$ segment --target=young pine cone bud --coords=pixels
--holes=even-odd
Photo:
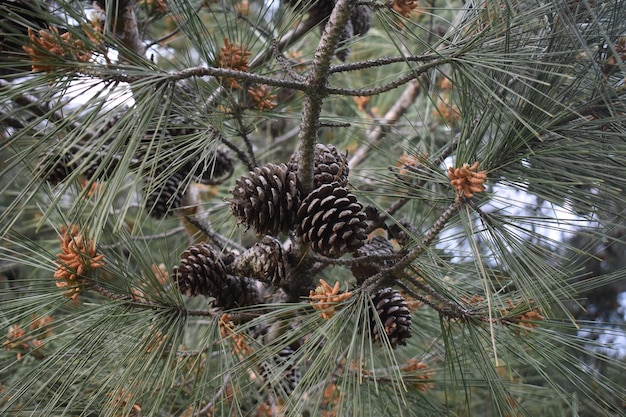
[[[236,185],[231,191],[233,197],[230,201],[230,212],[239,219],[239,223],[244,223],[248,227],[252,226],[257,234],[266,234],[275,235],[290,230],[295,222],[296,211],[300,201],[299,193],[296,183],[296,174],[284,164],[279,165],[269,164],[262,168],[257,167],[247,176],[242,177],[236,181]]]
[[[286,275],[286,271],[287,259],[280,241],[273,237],[265,235],[262,239],[235,259],[230,267],[237,275],[253,277],[265,283],[277,286],[284,282]]]
[[[362,246],[366,237],[365,231],[366,227],[365,218],[361,205],[353,194],[337,183],[323,185],[313,190],[303,201],[297,213],[297,224],[296,235],[301,236],[303,241],[310,244],[314,251],[325,256],[334,257],[339,257],[348,252],[353,252]]]
[[[151,216],[160,219],[171,213],[176,209],[182,207],[184,198],[184,185],[183,183],[185,175],[181,172],[175,172],[163,183],[156,188],[152,189],[146,199],[145,206]]]
[[[200,295],[211,296],[215,297],[214,306],[226,309],[251,305],[259,302],[258,288],[255,280],[249,278],[232,276],[228,275],[224,264],[219,253],[207,243],[202,242],[192,246],[183,252],[180,263],[173,271],[174,279],[181,293],[188,296],[195,296]]]
[[[398,291],[391,288],[386,288],[380,290],[372,296],[372,303],[375,309],[374,311],[370,310],[370,334],[374,342],[381,342],[381,330],[385,332],[391,346],[394,350],[397,345],[406,345],[406,340],[411,337],[411,315],[406,301]]]

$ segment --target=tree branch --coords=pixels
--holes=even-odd
[[[125,48],[120,48],[120,54],[125,61],[133,61],[132,56],[128,53],[131,51],[138,56],[144,56],[146,48],[141,39],[139,32],[137,20],[135,13],[136,0],[119,0],[113,5],[116,6],[114,16],[112,16],[113,24],[112,29],[115,37],[119,39],[121,43]]]
[[[440,216],[437,220],[426,233],[422,240],[422,244],[411,251],[401,259],[393,266],[383,269],[378,273],[367,279],[362,286],[366,292],[370,293],[383,283],[402,271],[424,252],[427,247],[431,244],[447,223],[460,208],[465,201],[462,199],[456,199]]]
[[[399,99],[385,115],[382,120],[373,131],[369,133],[365,143],[356,150],[349,162],[349,166],[353,169],[366,159],[369,149],[377,142],[384,137],[389,127],[397,122],[406,112],[411,104],[415,102],[420,90],[420,85],[418,80],[412,80],[407,86]]]
[[[298,139],[299,151],[298,173],[303,193],[307,194],[312,188],[314,147],[317,140],[319,125],[319,118],[323,101],[328,94],[327,89],[328,72],[335,49],[344,26],[349,19],[355,4],[352,0],[338,0],[327,22],[313,59],[312,70],[307,79],[308,90],[303,105],[303,114]]]

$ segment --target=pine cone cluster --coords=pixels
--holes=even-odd
[[[202,242],[191,246],[182,253],[180,264],[173,269],[173,277],[181,293],[188,296],[194,296],[201,295],[215,297],[214,306],[226,309],[256,304],[259,302],[259,296],[257,282],[251,278],[228,275],[226,267],[219,253],[207,243]]]
[[[411,315],[406,301],[398,291],[391,288],[385,288],[380,290],[372,296],[371,300],[375,310],[370,312],[370,334],[374,342],[381,342],[381,330],[384,331],[392,348],[396,348],[397,345],[406,345],[407,339],[411,337],[412,333],[411,324]]]
[[[310,244],[312,249],[318,253],[331,257],[339,257],[346,253],[355,251],[362,246],[366,237],[365,230],[367,226],[361,204],[357,201],[356,197],[338,183],[323,184],[323,185],[313,190],[302,202],[297,214],[297,224],[296,235],[301,237],[304,242]]]
[[[333,145],[317,144],[315,148],[313,184],[315,188],[301,201],[301,192],[297,182],[298,156],[293,156],[288,165],[283,164],[279,165],[269,164],[262,168],[258,167],[248,175],[237,180],[236,185],[231,191],[233,197],[230,201],[231,212],[247,227],[253,227],[257,234],[266,234],[274,236],[281,232],[287,232],[295,228],[295,233],[316,252],[326,256],[337,257],[360,248],[365,240],[366,217],[356,197],[347,190],[349,169],[346,160],[348,155],[342,156]],[[275,280],[280,278],[259,276],[259,268],[255,267],[254,276],[262,280]],[[258,252],[259,259],[270,259],[269,257]]]
[[[261,168],[257,167],[246,176],[241,177],[236,181],[236,185],[231,191],[233,197],[230,201],[230,207],[232,214],[238,218],[239,222],[253,228],[257,234],[277,235],[281,232],[286,232],[292,228],[296,219],[296,211],[300,202],[300,195],[296,181],[296,173],[292,171],[284,164],[269,164]]]

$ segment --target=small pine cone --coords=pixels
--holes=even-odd
[[[245,223],[247,227],[252,226],[257,234],[265,234],[276,235],[280,232],[287,232],[295,223],[296,212],[300,201],[295,172],[289,170],[285,164],[278,165],[269,164],[261,168],[257,167],[246,176],[242,177],[236,181],[236,185],[231,191],[234,197],[230,201],[230,211],[239,219],[239,223]]]
[[[74,155],[67,153],[54,156],[50,153],[46,153],[41,157],[36,169],[40,176],[45,178],[51,185],[57,185],[63,181],[77,168],[77,164],[72,161]],[[49,158],[55,158],[52,160]]]
[[[277,286],[284,282],[286,275],[286,266],[287,262],[286,255],[279,240],[270,236],[264,236],[260,241],[237,257],[229,268],[238,275],[253,277],[263,282]]]
[[[347,161],[347,155],[341,155],[335,146],[331,144],[321,144],[319,143],[315,145],[314,156],[314,171],[313,176],[314,188],[317,188],[323,184],[329,184],[337,181],[341,186],[346,186],[348,182],[349,168]],[[288,166],[292,171],[297,171],[298,163],[298,154],[294,154],[291,159]]]
[[[394,249],[391,243],[388,239],[382,236],[375,236],[362,247],[357,250],[354,255],[357,258],[371,256],[380,256],[391,255],[394,253]],[[392,262],[383,260],[375,260],[371,261],[365,261],[362,263],[354,263],[350,268],[354,276],[359,284],[371,276],[379,272],[381,268],[383,268],[391,266]]]
[[[356,6],[351,15],[350,20],[353,27],[354,35],[358,35],[363,36],[369,31],[371,23],[370,22],[370,10],[368,6],[360,5]]]
[[[212,156],[211,159],[206,165],[206,169],[202,172],[197,174],[196,180],[201,183],[214,185],[215,184],[220,184],[231,176],[234,170],[235,160],[231,152],[227,147],[216,147],[214,160]],[[200,169],[204,168],[203,164],[201,164]]]
[[[207,295],[212,295],[217,293],[223,287],[227,280],[227,276],[226,269],[218,251],[204,241],[195,245],[190,246],[182,253],[180,264],[173,269],[174,279],[181,293],[188,296]]]
[[[348,20],[341,31],[337,45],[337,49],[335,55],[340,61],[345,62],[350,54],[352,48],[347,44],[354,35],[354,30],[353,25],[351,20]]]
[[[216,291],[210,294],[215,298],[213,305],[227,310],[232,308],[243,307],[251,305],[258,304],[260,300],[258,281],[248,277],[240,277],[231,275],[227,275],[226,279],[221,287]]]
[[[370,310],[370,334],[374,342],[381,342],[380,329],[381,331],[380,322],[386,334],[392,349],[399,345],[406,345],[406,340],[411,337],[411,315],[406,301],[398,291],[391,288],[386,288],[380,290],[372,296],[372,300],[378,319],[372,315],[375,312]]]
[[[239,277],[228,275],[221,254],[207,243],[201,242],[188,248],[181,256],[180,264],[173,269],[174,280],[177,284],[181,293],[188,296],[195,296],[200,295],[211,296],[215,298],[213,306],[228,309],[255,304],[259,303],[259,292],[256,280],[245,277]]]
[[[185,175],[181,172],[176,172],[157,188],[153,189],[146,199],[145,206],[149,211],[151,216],[159,219],[163,218],[167,215],[172,213],[172,210],[182,207],[184,198],[184,188],[183,183]]]
[[[365,218],[362,208],[356,197],[345,188],[336,183],[323,185],[313,190],[303,201],[297,213],[297,224],[296,235],[301,236],[303,241],[311,244],[312,249],[316,252],[329,257],[338,257],[348,252],[353,252],[362,246],[366,237],[365,231],[366,227]]]
[[[289,345],[275,355],[270,363],[261,367],[261,375],[265,378],[269,380],[270,384],[274,386],[277,391],[289,394],[295,389],[301,377],[299,367],[289,363],[290,357],[294,354],[294,350]],[[272,377],[271,373],[272,369],[275,373],[278,369],[282,371],[279,379],[279,374]]]

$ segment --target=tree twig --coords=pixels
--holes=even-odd
[[[426,248],[431,244],[447,223],[460,208],[465,201],[462,199],[456,199],[440,216],[425,234],[422,240],[421,245],[412,250],[401,259],[397,263],[391,267],[382,269],[381,271],[369,278],[363,283],[362,288],[369,293],[376,289],[379,285],[400,273],[425,251]]]
[[[382,120],[368,136],[364,144],[359,147],[353,154],[349,162],[349,166],[353,169],[366,159],[370,148],[377,142],[383,138],[388,128],[395,123],[405,114],[409,107],[416,99],[420,90],[420,85],[418,80],[412,80],[406,87],[400,98],[384,116]]]
[[[338,0],[326,24],[314,56],[311,72],[306,80],[307,88],[306,95],[304,100],[298,140],[299,149],[298,172],[302,190],[306,195],[311,189],[313,182],[313,165],[314,147],[317,140],[321,110],[324,99],[328,94],[327,85],[328,72],[335,49],[344,26],[348,20],[355,6],[354,2],[347,0]]]
[[[117,4],[118,9],[115,11],[114,15],[109,17],[113,20],[112,29],[114,34],[125,48],[119,48],[120,56],[127,61],[134,61],[133,57],[129,56],[129,51],[133,52],[138,56],[144,56],[146,49],[139,34],[138,24],[135,12],[135,6],[136,0],[120,0]]]

